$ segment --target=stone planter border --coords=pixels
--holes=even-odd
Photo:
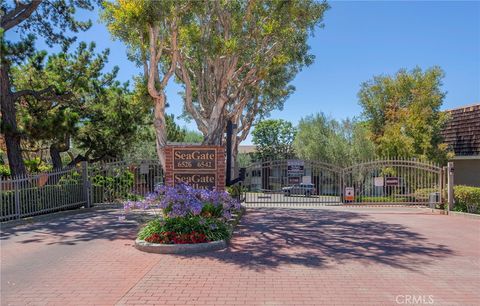
[[[220,250],[227,247],[227,241],[223,240],[204,243],[190,244],[164,244],[150,243],[143,240],[137,239],[135,242],[135,246],[138,250],[151,253],[166,254],[186,254],[203,252]]]

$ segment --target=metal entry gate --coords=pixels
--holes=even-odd
[[[343,189],[350,188],[353,192],[353,198],[344,197],[344,202],[358,204],[393,204],[426,205],[434,206],[441,203],[444,181],[442,178],[442,168],[428,162],[423,162],[412,160],[397,159],[393,160],[379,160],[361,163],[348,167],[343,170]]]
[[[315,161],[293,160],[274,160],[254,163],[246,169],[246,174],[244,183],[245,191],[244,197],[245,203],[250,206],[272,204],[283,204],[303,206],[304,205],[315,205],[319,203],[327,205],[337,205],[341,203],[342,173],[341,168],[330,164]]]
[[[318,161],[292,160],[281,160],[257,162],[247,167],[244,185],[244,203],[248,206],[307,206],[353,204],[392,204],[425,205],[433,206],[441,204],[445,181],[444,183],[442,168],[432,163],[400,159],[389,159],[359,163],[345,168]]]

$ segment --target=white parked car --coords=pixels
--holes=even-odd
[[[303,195],[308,197],[309,196],[313,195],[316,191],[314,185],[309,183],[300,183],[302,184],[298,184],[282,188],[282,192],[283,192],[285,196],[296,195]]]

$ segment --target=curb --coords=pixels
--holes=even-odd
[[[187,254],[220,250],[225,249],[228,245],[226,240],[214,241],[205,243],[189,244],[164,244],[150,243],[143,240],[137,239],[135,242],[135,248],[141,251],[150,253],[165,254]]]
[[[480,220],[480,214],[467,213],[465,212],[449,211],[449,215],[457,217],[461,217],[473,219],[477,219]]]

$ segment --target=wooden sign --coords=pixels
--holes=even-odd
[[[201,173],[197,174],[181,173],[174,173],[174,185],[181,183],[187,184],[196,189],[212,189],[216,187],[216,173]]]
[[[216,170],[216,149],[186,148],[174,148],[173,151],[174,162],[173,166],[174,170],[185,170],[189,169],[202,170]]]
[[[196,189],[215,189],[221,191],[225,190],[225,148],[221,146],[185,145],[173,145],[167,147],[165,151],[166,155],[166,165],[165,182],[167,186],[175,186],[179,184],[187,184]]]

